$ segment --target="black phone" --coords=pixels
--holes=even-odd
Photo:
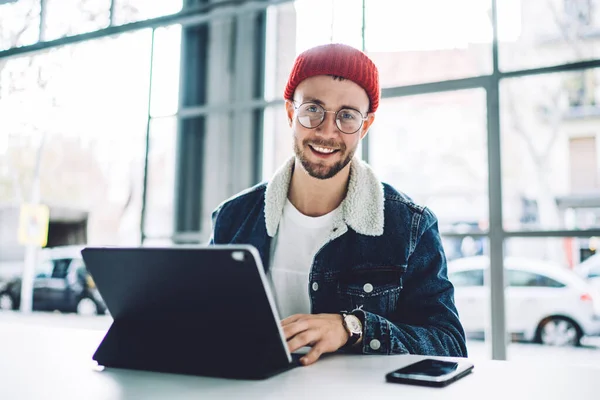
[[[388,382],[440,387],[446,386],[470,373],[474,367],[472,363],[465,361],[457,361],[459,362],[431,359],[424,359],[386,374],[386,379]]]

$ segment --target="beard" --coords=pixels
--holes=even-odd
[[[349,164],[355,153],[357,146],[348,150],[346,146],[343,142],[337,143],[331,140],[330,141],[315,139],[305,139],[300,146],[296,137],[295,136],[294,145],[294,151],[297,158],[301,163],[303,167],[311,177],[323,180],[329,179],[333,177]],[[328,161],[324,160],[313,162],[309,160],[306,153],[312,151],[308,149],[309,144],[331,148],[338,148],[338,152],[342,155],[342,159],[336,162],[332,165],[328,165]]]

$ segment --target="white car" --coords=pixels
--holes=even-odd
[[[600,290],[600,253],[591,256],[581,263],[575,266],[574,270],[591,284],[599,290]]]
[[[561,266],[533,259],[507,257],[505,261],[505,283],[506,322],[508,332],[521,337],[525,340],[558,346],[579,345],[582,337],[600,335],[600,292],[575,273]],[[484,278],[489,267],[489,258],[484,255],[453,260],[448,263],[448,277],[455,287],[455,300],[461,322],[467,333],[481,333],[486,329],[489,311],[489,285],[484,285]]]

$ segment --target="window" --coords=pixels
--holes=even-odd
[[[0,2],[0,50],[29,45],[37,42],[39,36],[40,14],[40,0],[20,0],[11,2]]]
[[[113,17],[115,25],[119,25],[158,17],[173,14],[179,12],[182,7],[182,0],[157,1],[139,0],[114,0],[114,15]]]
[[[7,59],[0,75],[0,185],[0,202],[14,202],[17,195],[31,192],[37,150],[44,139],[40,171],[40,193],[45,202],[88,212],[87,231],[88,244],[138,244],[139,238],[147,119],[151,30],[133,32],[61,47],[44,52]]]
[[[87,274],[87,270],[85,265],[82,259],[76,258],[71,260],[71,263],[69,269],[71,271],[75,271],[78,278],[81,279],[85,279],[85,278]]]
[[[471,77],[492,73],[491,50],[492,29],[489,17],[491,0],[428,0],[412,1],[368,0],[365,3],[365,48],[369,55],[379,67],[382,88],[389,87]]]
[[[41,263],[37,266],[36,271],[36,278],[49,278],[53,272],[54,264],[52,261],[48,260]]]
[[[152,119],[150,125],[150,136],[147,179],[147,198],[144,225],[144,233],[148,236],[169,236],[173,233],[174,215],[175,177],[176,142],[177,120],[173,117]]]
[[[564,85],[568,100],[568,103],[571,108],[597,106],[596,94],[598,85],[597,84],[598,79],[597,74],[597,70],[592,69],[572,73],[565,78]]]
[[[441,231],[466,233],[484,230],[488,217],[488,190],[486,118],[485,91],[481,89],[473,89],[387,99],[382,99],[375,121],[369,133],[369,162],[380,179],[407,194],[417,204],[428,206],[438,217]],[[464,255],[482,254],[475,252]]]
[[[600,196],[591,190],[598,190],[597,131],[597,115],[600,109],[592,105],[572,107],[569,103],[569,87],[566,83],[579,76],[581,72],[564,72],[502,80],[500,88],[500,108],[502,153],[503,205],[504,228],[508,230],[523,230],[582,228],[573,224],[585,224],[590,228],[597,226],[594,221],[600,214],[596,208],[600,203]],[[572,208],[579,215],[585,208],[591,216],[580,222],[579,217],[570,218],[568,209]],[[584,75],[598,76],[600,69],[587,69]]]
[[[548,287],[557,288],[564,287],[565,285],[557,281],[546,276],[525,271],[512,270],[508,270],[508,274],[509,286],[514,287]]]
[[[109,26],[110,16],[109,12],[110,6],[110,0],[46,0],[45,7],[45,15],[43,32],[42,36],[43,40],[51,40],[59,38],[98,30]]]
[[[598,169],[597,146],[595,137],[569,138],[570,178],[570,186],[573,193],[579,192],[580,193],[591,192],[592,190],[600,188],[600,183],[598,177]]]
[[[449,274],[449,278],[455,287],[470,287],[483,286],[484,278],[482,269],[476,269],[478,270],[473,270],[457,272]]]
[[[510,70],[530,68],[594,59],[598,57],[597,33],[600,29],[599,21],[593,17],[595,10],[590,0],[553,0],[498,0],[499,61],[501,70]]]
[[[575,28],[586,26],[590,26],[593,20],[592,17],[593,10],[592,5],[592,0],[564,0],[565,21],[565,25],[569,26],[573,26]]]
[[[61,279],[65,279],[67,276],[71,259],[59,259],[54,261],[54,267],[51,278]]]

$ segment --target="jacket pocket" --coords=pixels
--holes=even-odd
[[[338,289],[338,293],[343,306],[347,307],[346,311],[350,311],[359,308],[376,314],[384,317],[397,310],[399,296],[402,289],[402,278],[407,266],[391,266],[371,267],[357,267],[340,275]]]

